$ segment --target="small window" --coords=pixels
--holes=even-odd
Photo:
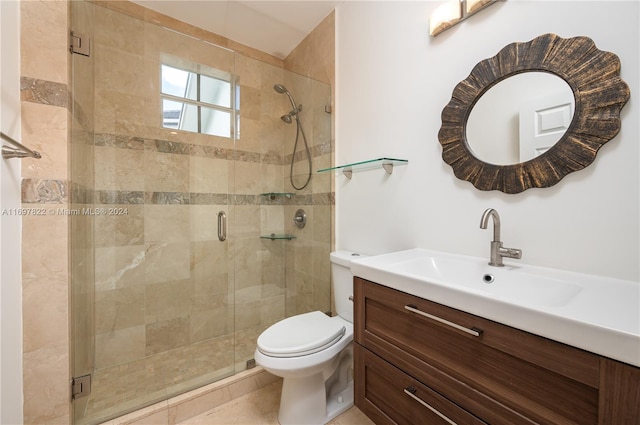
[[[193,72],[162,64],[161,69],[161,94],[163,117],[163,127],[167,128],[231,138],[234,131],[238,133],[239,88],[237,88],[231,75],[227,79]]]

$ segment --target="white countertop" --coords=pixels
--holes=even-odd
[[[361,258],[352,261],[351,270],[354,275],[406,293],[414,295],[525,331],[633,365],[640,367],[640,283],[527,265],[505,259],[505,268],[489,267],[485,258],[462,256],[417,248],[409,250]],[[482,281],[485,273],[495,276],[494,284],[489,285]]]

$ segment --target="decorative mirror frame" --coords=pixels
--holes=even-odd
[[[454,88],[451,100],[442,112],[442,124],[438,137],[443,150],[442,159],[452,167],[456,177],[471,183],[478,189],[485,191],[498,190],[511,195],[533,187],[543,188],[553,186],[569,173],[583,169],[593,162],[600,147],[613,138],[620,130],[620,111],[630,97],[628,85],[620,78],[620,61],[617,55],[597,49],[593,40],[587,37],[562,38],[554,34],[545,34],[526,42],[517,42],[507,45],[494,57],[481,61],[474,67],[469,76]],[[532,71],[548,72],[559,76],[570,86],[575,98],[575,112],[568,130],[551,148],[541,155],[525,162],[508,165],[497,165],[484,162],[475,157],[468,144],[466,136],[466,122],[475,104],[486,91],[504,79],[517,74]]]

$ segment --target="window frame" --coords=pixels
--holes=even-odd
[[[176,65],[166,58],[160,61],[160,81],[159,88],[161,111],[161,124],[162,128],[170,130],[177,130],[232,139],[239,138],[239,86],[235,75],[216,69],[211,69],[211,72],[195,71],[184,66]],[[187,93],[189,85],[194,83],[189,75],[185,89],[185,95],[181,96],[165,93],[163,90],[163,68],[164,66],[195,75],[195,86],[196,99],[191,99],[187,97]],[[229,92],[229,107],[213,103],[206,102],[201,100],[202,76],[218,80],[229,83],[230,87]],[[202,120],[203,108],[228,113],[230,125],[228,135],[220,135],[208,133],[202,131]],[[181,111],[176,128],[165,126],[164,101],[166,100],[182,104]],[[180,123],[184,116],[184,112],[187,105],[194,106],[197,108],[197,130],[193,130],[180,128]],[[196,65],[197,68],[203,68],[203,65]]]

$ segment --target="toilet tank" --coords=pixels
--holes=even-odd
[[[351,261],[365,256],[351,251],[342,251],[335,251],[330,254],[331,268],[331,274],[336,313],[341,317],[349,322],[353,322],[353,302],[349,299],[353,294],[353,276],[350,269]]]

